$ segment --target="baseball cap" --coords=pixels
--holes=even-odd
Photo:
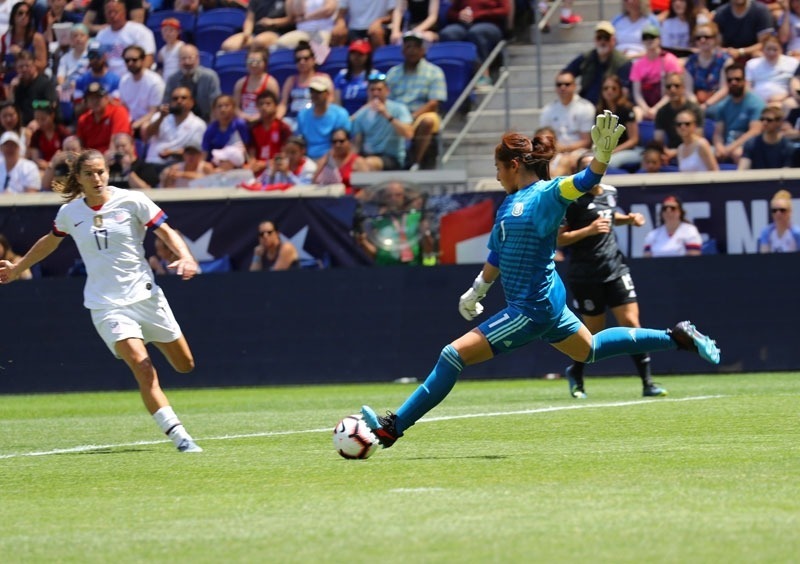
[[[89,57],[100,57],[106,53],[106,49],[103,45],[96,41],[93,41],[88,44],[87,55]]]
[[[12,131],[5,131],[0,137],[0,146],[7,142],[12,142],[22,148],[22,142],[18,134]]]
[[[329,86],[328,81],[321,77],[316,76],[310,80],[309,85],[309,89],[319,92],[324,92],[329,90]]]
[[[224,161],[230,162],[233,166],[238,168],[243,166],[245,161],[243,148],[239,146],[229,145],[219,149],[214,149],[211,151],[212,155],[212,162],[217,165]]]
[[[646,25],[642,30],[641,34],[643,38],[646,36],[660,37],[660,30],[657,26],[653,25]]]
[[[91,82],[87,88],[84,94],[85,97],[91,95],[106,96],[107,92],[105,88],[101,83],[97,82]]]
[[[403,42],[411,41],[415,41],[421,45],[425,46],[427,43],[423,36],[417,32],[411,31],[405,32],[402,37]]]
[[[195,141],[189,141],[184,147],[184,152],[188,151],[195,152],[199,153],[202,152],[202,147],[200,143]]]
[[[180,31],[181,29],[181,25],[180,21],[176,18],[165,18],[161,23],[160,27],[171,27],[176,29]]]
[[[610,21],[605,21],[605,20],[597,23],[594,29],[595,33],[602,32],[607,34],[613,36],[615,35],[616,31],[613,25]]]
[[[366,55],[370,54],[372,50],[371,45],[369,41],[365,39],[357,39],[352,42],[349,47],[349,51],[354,52],[360,53]]]

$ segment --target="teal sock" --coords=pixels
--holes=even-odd
[[[677,350],[677,345],[666,330],[659,330],[636,328],[615,327],[615,328],[606,329],[592,336],[592,349],[585,362],[590,363],[621,355],[630,355],[665,350]]]
[[[396,412],[396,429],[401,433],[416,422],[425,414],[441,402],[448,394],[455,384],[464,367],[464,362],[452,345],[447,345],[442,351],[437,363],[423,384],[418,387]]]

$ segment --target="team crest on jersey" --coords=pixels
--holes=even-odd
[[[103,226],[103,216],[101,215],[95,215],[93,218],[93,223],[95,227],[100,228]]]
[[[523,203],[519,202],[515,203],[512,209],[511,214],[512,216],[517,217],[521,216],[523,212],[524,208],[524,207]]]

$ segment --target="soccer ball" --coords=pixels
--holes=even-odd
[[[346,459],[365,459],[372,455],[377,449],[379,444],[377,439],[364,421],[361,414],[346,416],[337,424],[333,431],[333,440],[334,448],[340,455]]]

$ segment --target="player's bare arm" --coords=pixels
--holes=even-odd
[[[155,230],[155,234],[160,238],[175,255],[180,257],[168,265],[169,268],[174,268],[177,275],[181,276],[183,280],[188,280],[197,274],[198,268],[197,262],[182,238],[178,233],[168,225],[164,223]]]

